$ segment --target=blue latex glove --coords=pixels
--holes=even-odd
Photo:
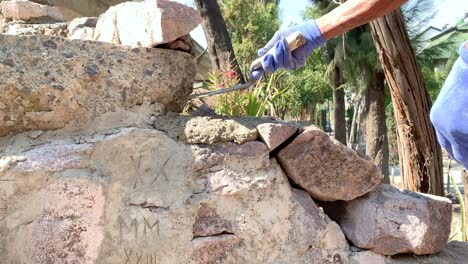
[[[450,156],[468,168],[468,52],[467,43],[464,43],[459,49],[460,57],[454,65],[438,97],[431,110],[431,120],[436,130],[438,140],[442,147],[446,149]]]
[[[307,59],[315,49],[326,43],[326,41],[314,20],[311,20],[299,26],[295,26],[282,30],[277,31],[271,40],[266,45],[263,49],[258,50],[258,54],[260,57],[266,55],[263,60],[262,65],[263,69],[256,70],[251,72],[251,78],[258,81],[265,72],[272,73],[280,68],[284,68],[290,70],[299,68],[304,66]],[[288,49],[289,48],[284,38],[298,31],[301,32],[307,40],[306,44],[300,47],[291,53]]]

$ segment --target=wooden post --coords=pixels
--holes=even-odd
[[[436,139],[435,131],[431,124],[429,117],[431,103],[430,98],[425,86],[423,77],[409,38],[401,11],[397,10],[371,22],[371,29],[374,42],[382,64],[391,93],[395,116],[401,172],[404,187],[409,190],[443,196],[444,192],[443,179],[443,171],[441,151]]]

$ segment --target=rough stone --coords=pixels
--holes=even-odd
[[[452,215],[452,202],[446,198],[406,191],[401,191],[391,185],[381,184],[369,194],[352,201],[346,202],[342,201],[325,205],[326,212],[339,223],[347,238],[360,248],[369,249],[375,252],[386,255],[393,255],[401,253],[414,253],[419,255],[436,253],[442,250],[448,240]]]
[[[260,137],[270,150],[273,150],[292,137],[298,131],[297,127],[289,125],[283,124],[265,123],[267,124],[262,124],[257,127]]]
[[[210,145],[187,145],[172,139],[162,132],[152,129],[120,128],[109,131],[82,136],[79,141],[68,136],[44,138],[48,133],[23,145],[17,143],[6,151],[0,149],[1,155],[21,157],[9,161],[0,176],[0,254],[6,263],[163,263],[348,263],[349,250],[344,235],[337,224],[328,218],[305,192],[291,189],[286,177],[263,143],[253,141],[240,145],[233,143]],[[21,142],[21,135],[18,136],[7,142]]]
[[[7,19],[1,14],[1,10],[0,12],[0,33],[1,31],[3,26],[7,23]]]
[[[309,127],[302,133],[290,144],[279,152],[277,156],[279,161],[289,178],[306,190],[313,197],[321,201],[352,200],[369,192],[378,185],[383,177],[379,168],[370,162],[360,157],[357,153],[331,138],[326,133],[319,129],[314,127]]]
[[[27,0],[11,0],[9,1],[4,1],[0,2],[0,6],[1,12],[5,18],[16,20],[20,20],[35,23],[42,23],[61,22],[65,21],[64,17],[57,8],[45,5],[38,4]]]
[[[112,7],[101,16],[98,21],[95,32],[95,40],[112,43],[117,45],[151,47],[161,44],[170,42],[188,34],[197,26],[201,23],[201,19],[197,11],[192,8],[176,2],[165,0],[147,0],[140,2],[126,2]]]
[[[9,35],[25,36],[30,35],[42,35],[62,37],[67,37],[68,32],[66,23],[42,24],[27,24],[17,21],[13,21],[15,22],[10,22],[5,25],[0,29],[0,33],[3,33]]]
[[[181,111],[185,104],[192,90],[192,85],[196,71],[195,60],[191,55],[181,52],[168,50],[118,47],[105,43],[70,41],[59,38],[40,36],[23,37],[0,35],[0,42],[5,48],[0,49],[0,102],[7,107],[0,110],[0,137],[13,133],[30,130],[50,130],[64,127],[68,124],[80,128],[104,114],[117,113],[141,105],[163,104],[169,111]]]
[[[77,18],[72,21],[68,24],[68,39],[87,40],[94,40],[94,33],[98,18],[96,17],[80,17],[82,18]]]
[[[55,2],[55,0],[31,0],[31,2],[37,3],[43,5],[45,5],[54,6]]]
[[[187,116],[181,115],[171,116],[157,116],[153,123],[154,127],[158,130],[164,131],[172,138],[193,144],[211,144],[225,142],[231,142],[242,143],[259,139],[258,130],[255,128],[261,124],[268,123],[287,124],[283,121],[270,118],[236,117],[229,118],[216,115],[214,116]],[[286,123],[291,126],[297,126],[301,131],[301,124],[297,123]]]
[[[384,256],[374,252],[368,251],[357,252],[351,255],[350,260],[350,264],[458,264],[465,263],[468,258],[468,243],[464,243],[459,241],[452,241],[440,252],[436,254],[432,255],[419,256],[406,254],[389,257]]]
[[[353,253],[350,257],[350,264],[385,264],[385,262],[386,256],[370,251],[360,251],[362,252],[357,252]]]
[[[196,53],[193,42],[193,39],[189,36],[191,35],[185,35],[173,41],[163,44],[158,45],[155,47],[160,48],[164,48],[173,50],[177,50],[189,53],[193,55],[197,54]]]
[[[90,41],[94,40],[94,33],[95,29],[90,27],[85,27],[81,28],[77,28],[77,29],[73,31],[73,33],[67,35],[67,38],[71,40],[90,40]]]
[[[154,127],[159,130],[165,131],[170,137],[190,143],[195,144],[212,144],[226,142],[235,142],[240,144],[250,141],[255,141],[258,137],[258,133],[256,129],[256,126],[260,120],[249,118],[240,118],[210,117],[200,117],[178,116],[174,117],[164,116],[160,116],[155,118]]]
[[[78,28],[88,27],[95,28],[97,23],[98,19],[97,17],[79,17],[81,18],[77,18],[69,22],[68,27],[70,32]]]

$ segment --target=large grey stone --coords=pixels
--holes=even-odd
[[[0,137],[13,133],[30,130],[50,130],[72,125],[79,128],[103,114],[127,110],[138,105],[158,103],[166,106],[169,111],[181,111],[185,104],[192,90],[192,85],[196,71],[195,61],[193,57],[186,53],[171,50],[117,47],[106,43],[70,41],[60,38],[41,36],[24,37],[0,35],[0,42],[3,46],[0,50]]]
[[[34,23],[61,22],[65,21],[64,17],[57,8],[45,5],[38,4],[27,0],[12,0],[8,1],[4,1],[0,2],[0,6],[1,12],[4,17],[8,19],[28,21]]]
[[[21,134],[9,139],[0,139],[0,145],[5,141],[9,147],[0,149],[0,156],[14,157],[0,163],[0,255],[3,263],[97,263],[102,264],[129,263],[348,263],[348,245],[338,225],[327,217],[315,204],[306,192],[291,189],[287,179],[274,159],[269,159],[269,151],[263,143],[254,141],[239,145],[235,143],[208,145],[189,145],[172,139],[162,132],[151,129],[123,128],[78,137],[58,136],[47,137],[47,133],[27,144],[22,144]]]
[[[126,2],[112,7],[101,16],[99,17],[94,36],[95,40],[121,45],[149,47],[153,47],[159,44],[170,42],[188,34],[197,26],[201,23],[201,19],[197,11],[190,7],[173,1],[165,0],[147,0],[140,2]]]
[[[383,177],[378,167],[358,155],[357,153],[331,138],[323,131],[315,127],[309,127],[302,133],[290,144],[278,153],[277,157],[288,177],[307,191],[315,198],[323,201],[352,200],[369,192],[380,182]]]
[[[360,248],[369,249],[375,252],[386,255],[394,255],[400,253],[414,253],[420,255],[436,253],[443,249],[449,238],[452,215],[452,202],[446,198],[406,191],[401,191],[391,185],[381,184],[369,194],[349,202],[338,202],[325,205],[326,212],[339,223],[347,238]]]

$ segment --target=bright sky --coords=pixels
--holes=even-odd
[[[443,25],[453,23],[466,12],[468,12],[468,0],[434,0],[435,6],[438,10],[437,14],[430,23],[430,25],[441,28]],[[292,24],[299,24],[302,20],[302,15],[309,2],[308,0],[282,0],[280,3],[280,17],[283,27]],[[191,34],[201,46],[206,47],[206,40],[200,25],[198,28],[194,30]],[[195,6],[193,0],[173,0],[191,6]]]

